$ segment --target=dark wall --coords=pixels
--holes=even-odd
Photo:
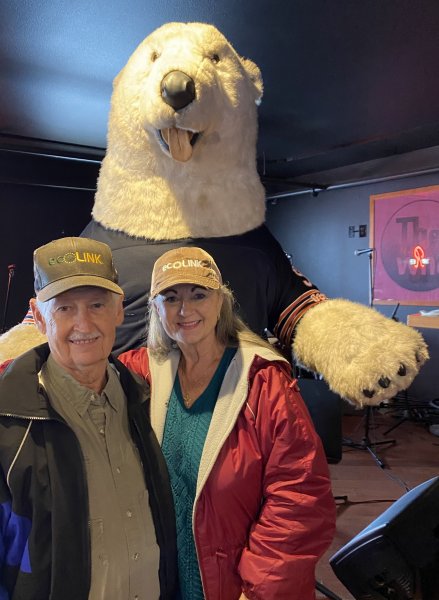
[[[27,301],[33,294],[32,254],[35,248],[59,237],[79,234],[90,219],[94,192],[74,189],[68,189],[22,185],[15,183],[0,183],[0,314],[0,327],[2,327],[5,313],[6,296],[9,278],[7,265],[16,264],[15,273],[11,280],[8,307],[6,314],[5,330],[22,320],[27,311]]]
[[[348,227],[353,224],[357,230],[360,224],[367,224],[369,234],[369,195],[439,184],[439,175],[406,178],[370,185],[330,190],[313,197],[309,194],[295,196],[277,201],[276,205],[268,204],[267,223],[271,230],[278,239],[286,252],[292,255],[294,264],[301,270],[326,294],[331,297],[342,297],[365,304],[369,303],[369,259],[367,254],[356,256],[354,250],[369,247],[369,237],[359,238],[357,233],[355,238],[348,238]],[[439,389],[437,374],[437,368],[439,357],[439,330],[422,328],[421,332],[428,343],[431,357],[410,388],[410,394],[425,399],[439,398]],[[419,308],[430,309],[435,307],[400,306],[396,315],[400,321],[406,322],[407,314],[419,312]],[[392,314],[394,306],[376,306],[377,310],[388,316]]]

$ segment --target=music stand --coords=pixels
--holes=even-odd
[[[399,414],[398,421],[385,431],[383,432],[383,436],[387,435],[405,422],[409,421],[421,424],[425,426],[429,426],[439,419],[439,410],[434,408],[432,401],[421,401],[417,400],[411,401],[407,390],[406,390],[396,395],[392,402],[392,405],[388,407],[391,412]]]
[[[370,404],[365,410],[364,423],[364,434],[362,439],[359,443],[347,438],[344,438],[343,445],[354,448],[368,451],[379,467],[383,469],[387,467],[385,463],[378,455],[375,451],[374,448],[379,445],[392,445],[396,444],[396,440],[392,439],[391,440],[373,441],[369,438],[370,424],[373,408]]]
[[[396,440],[372,441],[369,436],[371,418],[373,414],[373,407],[369,405],[365,408],[364,427],[364,434],[362,440],[359,442],[355,442],[350,439],[343,439],[343,445],[367,451],[373,458],[379,467],[383,469],[387,466],[381,458],[377,454],[373,448],[379,445],[392,445],[396,444]],[[354,254],[357,256],[364,254],[368,254],[369,260],[369,307],[373,308],[373,273],[372,264],[374,248],[356,250]]]

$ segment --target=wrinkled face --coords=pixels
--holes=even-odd
[[[41,305],[37,304],[35,300],[31,301],[31,305],[36,323],[40,331],[47,336],[51,352],[55,361],[73,376],[79,371],[105,365],[114,343],[115,335],[115,328],[123,322],[123,316],[122,297],[101,288],[93,287],[81,287],[63,293]]]
[[[190,284],[177,284],[158,295],[155,301],[155,306],[163,326],[168,336],[180,346],[189,345],[196,345],[215,342],[215,330],[222,304],[222,298],[218,290],[212,290]]]

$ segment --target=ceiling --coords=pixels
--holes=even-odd
[[[86,174],[82,186],[92,185],[104,151],[112,81],[140,41],[159,25],[169,21],[203,21],[215,24],[231,42],[239,54],[250,58],[260,66],[266,90],[259,111],[258,167],[269,194],[323,188],[353,181],[393,176],[403,172],[438,170],[439,164],[439,2],[435,0],[74,0],[2,0],[0,7],[0,157],[6,165],[12,153],[63,155],[92,160],[78,163]]]

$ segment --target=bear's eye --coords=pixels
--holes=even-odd
[[[158,52],[157,51],[153,51],[151,55],[151,62],[155,62],[159,57],[160,56]]]
[[[215,54],[212,54],[210,58],[213,63],[218,63],[220,62],[220,58],[218,54],[214,53]]]

